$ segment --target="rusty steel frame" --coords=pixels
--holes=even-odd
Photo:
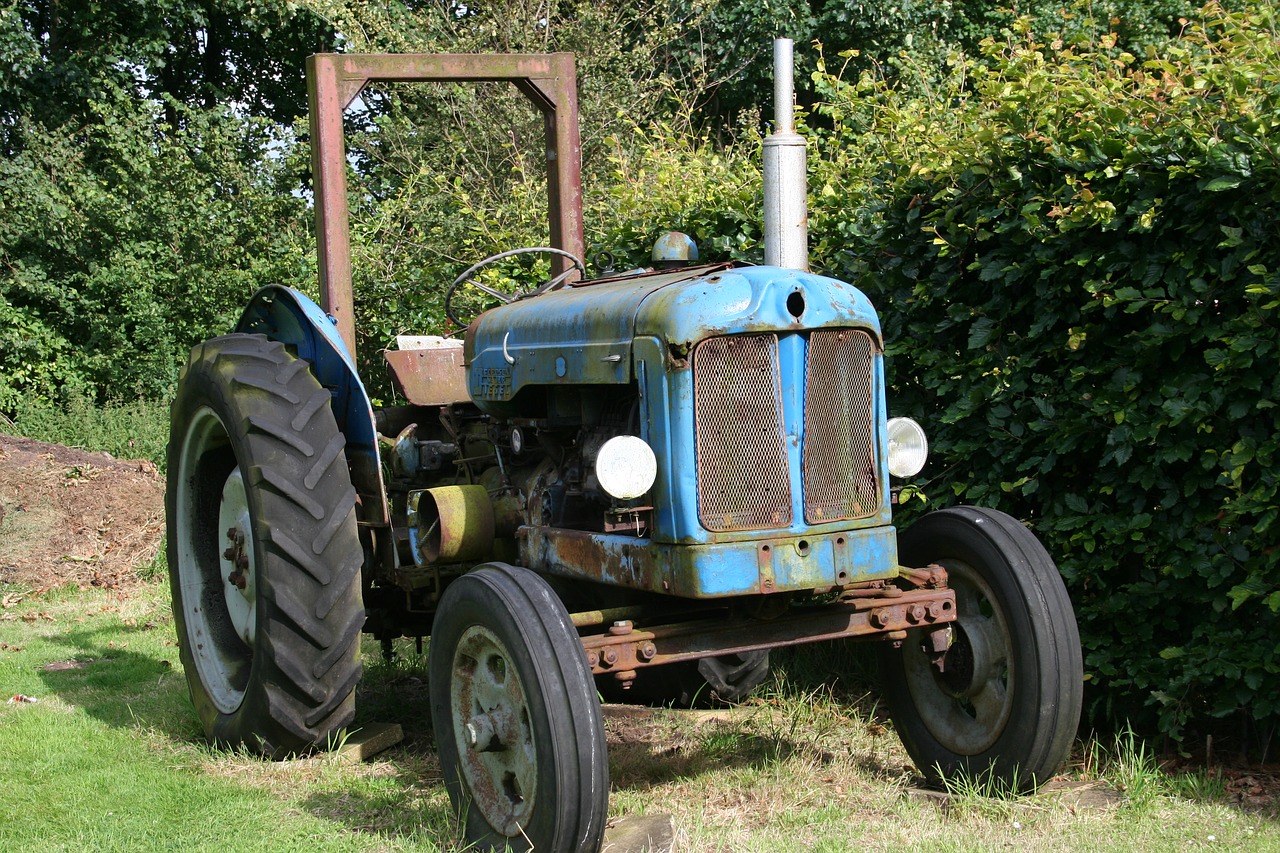
[[[548,205],[551,244],[581,258],[584,251],[580,165],[581,156],[575,62],[570,52],[540,55],[316,54],[307,59],[307,71],[321,307],[334,318],[339,334],[354,358],[355,350],[352,279],[343,113],[369,82],[512,82],[544,116],[548,170]]]
[[[905,591],[889,584],[847,593],[840,601],[817,607],[800,608],[767,620],[742,616],[698,619],[643,627],[635,626],[630,618],[615,620],[606,633],[586,635],[581,638],[593,675],[609,674],[628,685],[641,668],[734,653],[742,653],[836,639],[902,641],[910,629],[920,628],[931,634],[935,651],[944,652],[947,647],[944,633],[956,619],[955,592],[945,586],[945,570],[934,568],[928,579],[942,586]],[[572,616],[579,628],[593,624],[595,613],[585,613]],[[623,609],[598,613],[603,617],[615,615],[632,616]]]

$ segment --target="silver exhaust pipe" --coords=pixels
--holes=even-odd
[[[808,271],[807,158],[806,140],[794,131],[794,83],[793,40],[778,37],[773,44],[774,66],[775,130],[763,141],[764,223],[765,265]]]

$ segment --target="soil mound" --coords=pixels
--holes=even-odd
[[[164,531],[164,480],[152,462],[116,460],[109,455],[0,434],[0,582],[44,590],[70,583],[111,587],[127,586],[137,582],[136,567],[151,565],[160,547]]]

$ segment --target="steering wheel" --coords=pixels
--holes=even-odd
[[[447,290],[444,302],[444,311],[449,320],[464,328],[470,324],[455,315],[452,308],[452,299],[455,294],[464,284],[468,284],[507,304],[541,294],[560,287],[576,269],[585,279],[586,271],[583,261],[571,253],[557,248],[549,247],[525,247],[501,252],[485,258],[467,269],[456,278]],[[533,290],[512,294],[502,292],[471,279],[477,272],[486,266],[503,259],[522,254],[552,254],[567,258],[572,262],[570,267]]]

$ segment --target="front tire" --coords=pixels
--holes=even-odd
[[[236,334],[209,340],[193,349],[172,406],[166,498],[168,552],[173,606],[182,659],[192,699],[206,735],[221,745],[242,746],[276,757],[321,745],[354,719],[354,690],[361,675],[359,639],[364,617],[359,583],[363,557],[356,526],[354,493],[344,455],[345,440],[333,417],[329,394],[310,373],[308,363],[291,355],[282,344],[257,335]]]
[[[1073,608],[1057,568],[1039,541],[1018,520],[995,510],[956,506],[924,516],[899,536],[900,563],[913,567],[943,565],[956,595],[957,616],[942,672],[934,666],[922,645],[923,633],[915,629],[899,649],[885,649],[881,656],[887,703],[903,742],[917,767],[936,784],[958,775],[1007,790],[1030,791],[1052,777],[1069,753],[1081,713],[1083,686],[1082,654]]]
[[[602,842],[608,803],[608,772],[602,713],[581,643],[564,606],[543,578],[524,568],[495,563],[485,565],[453,581],[446,589],[433,623],[428,666],[433,726],[446,788],[465,826],[466,841],[484,850],[599,851]]]

